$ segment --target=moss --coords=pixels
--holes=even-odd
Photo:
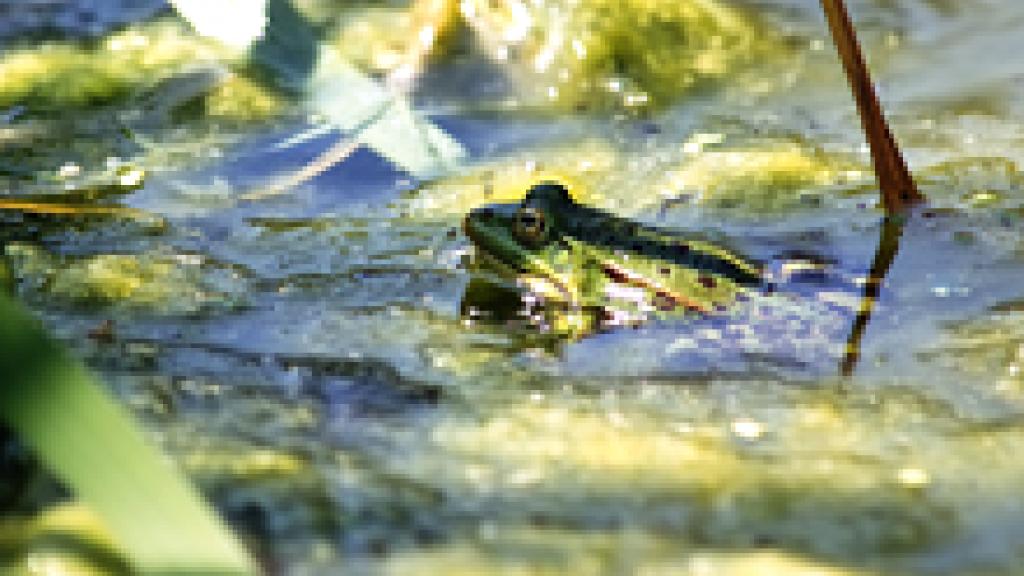
[[[674,170],[670,171],[658,188],[670,197],[685,198],[709,207],[737,207],[743,210],[751,210],[753,214],[763,214],[765,210],[779,212],[794,209],[803,204],[815,205],[819,197],[830,192],[835,186],[856,185],[871,179],[870,167],[858,164],[847,158],[813,150],[795,143],[781,141],[763,143],[745,147],[712,149],[695,153]]]
[[[239,64],[241,56],[211,41],[198,37],[176,21],[167,20],[150,23],[115,34],[96,44],[55,42],[36,47],[13,50],[0,57],[0,107],[22,104],[36,111],[81,110],[123,102],[132,95],[177,73],[204,63]],[[211,95],[211,107],[215,115],[244,119],[265,117],[278,109],[279,103],[262,88],[244,79],[232,78]]]
[[[830,564],[789,551],[775,550],[708,550],[682,544],[676,539],[635,530],[626,529],[612,533],[548,527],[540,533],[502,526],[492,528],[493,535],[484,530],[484,537],[460,539],[423,550],[401,551],[381,560],[379,572],[386,575],[418,573],[442,573],[453,576],[525,575],[552,576],[569,573],[587,575],[614,573],[743,576],[867,576],[872,572]]]
[[[522,97],[529,103],[557,109],[598,110],[623,107],[641,110],[664,106],[704,81],[733,73],[741,64],[760,57],[771,43],[749,18],[729,6],[709,0],[596,0],[584,3],[560,2],[537,4],[526,13],[517,13],[509,2],[504,12],[481,0],[467,2],[463,12],[479,43],[518,79]]]
[[[438,181],[419,191],[402,206],[413,216],[461,215],[478,206],[489,203],[519,201],[532,185],[547,179],[567,183],[576,200],[626,216],[635,216],[654,210],[670,210],[695,204],[708,208],[726,208],[739,215],[783,214],[788,211],[817,205],[826,197],[860,190],[865,183],[873,182],[870,167],[845,156],[817,150],[795,141],[763,140],[733,145],[722,144],[719,135],[697,134],[681,146],[671,144],[657,149],[645,149],[641,157],[623,150],[607,140],[592,138],[538,148],[480,165],[473,171]]]
[[[155,253],[136,255],[109,254],[72,258],[55,257],[32,245],[17,243],[6,246],[6,253],[15,277],[19,279],[23,288],[34,294],[43,294],[75,305],[124,307],[138,311],[160,314],[193,314],[211,308],[236,306],[244,297],[244,281],[232,271],[187,255],[174,255]]]
[[[453,176],[430,184],[402,204],[401,209],[416,217],[429,218],[463,215],[473,208],[490,203],[520,201],[532,185],[547,180],[559,181],[568,186],[576,200],[608,208],[600,192],[620,179],[627,179],[630,175],[624,172],[623,157],[619,150],[607,140],[595,138],[542,147],[480,165],[470,172]]]
[[[206,98],[206,111],[208,115],[215,118],[238,121],[257,121],[271,118],[279,114],[284,108],[284,102],[282,98],[250,79],[244,76],[233,74],[213,90]]]

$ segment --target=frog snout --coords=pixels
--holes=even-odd
[[[471,240],[475,240],[474,235],[474,224],[477,222],[487,222],[494,218],[494,209],[490,207],[484,207],[482,208],[475,209],[468,213],[463,220],[463,231]]]

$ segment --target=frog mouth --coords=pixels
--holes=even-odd
[[[518,273],[516,269],[494,254],[476,245],[473,259],[476,270],[486,272],[504,281],[503,283],[508,283],[513,282]]]
[[[514,279],[518,272],[515,266],[511,265],[506,258],[499,256],[496,251],[486,247],[496,246],[508,254],[513,254],[516,260],[524,260],[528,257],[512,242],[504,238],[502,234],[489,229],[486,225],[481,225],[473,220],[474,213],[466,217],[463,223],[463,231],[473,244],[474,250],[474,262],[478,269],[490,272],[494,275],[506,280]]]
[[[520,288],[524,288],[523,278],[534,280],[525,283],[526,291],[532,291],[534,287],[542,284],[547,288],[541,291],[549,299],[553,298],[571,305],[577,305],[581,300],[578,288],[565,275],[557,273],[552,267],[542,260],[535,257],[506,235],[483,226],[478,226],[468,218],[464,223],[465,233],[474,244],[476,252],[475,258],[478,269],[496,277],[504,283]]]
[[[524,253],[518,255],[516,266],[487,250],[479,246],[476,249],[475,259],[477,268],[489,276],[498,279],[501,283],[528,293],[533,293],[544,297],[548,301],[559,301],[571,306],[580,303],[579,291],[568,278],[558,273],[543,261]]]

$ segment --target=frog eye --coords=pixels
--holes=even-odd
[[[520,208],[516,215],[515,226],[516,235],[522,239],[528,241],[539,241],[543,239],[547,229],[543,212],[533,207],[528,206]]]

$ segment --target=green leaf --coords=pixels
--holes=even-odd
[[[142,574],[250,574],[256,571],[242,546],[168,460],[147,443],[133,421],[85,368],[44,332],[43,327],[10,298],[0,292],[0,374],[4,374],[0,389],[0,417],[34,450],[42,462],[100,517],[131,563]]]

